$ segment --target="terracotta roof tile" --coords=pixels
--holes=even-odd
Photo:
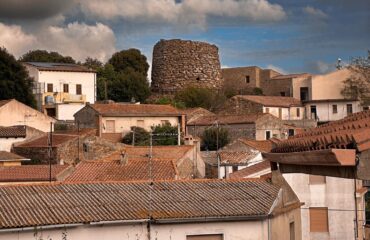
[[[237,171],[230,174],[230,178],[232,179],[243,178],[247,178],[254,174],[258,173],[265,170],[269,170],[271,168],[270,166],[270,162],[266,160],[252,165]]]
[[[234,152],[228,151],[220,151],[219,154],[221,165],[243,165],[247,164],[249,160],[253,159],[257,154],[255,153],[243,151],[232,151]]]
[[[238,115],[221,115],[207,116],[203,116],[187,123],[189,125],[200,125],[200,126],[204,125],[209,126],[207,125],[212,125],[216,123],[216,121],[220,124],[241,124],[245,123],[246,124],[250,123],[254,123],[259,119],[270,114],[266,113],[264,114],[258,114]]]
[[[292,97],[272,96],[267,96],[247,95],[239,95],[232,97],[234,98],[238,98],[261,104],[267,107],[285,107],[298,106],[302,106],[302,105],[301,101]]]
[[[28,65],[34,67],[41,71],[54,71],[73,72],[89,72],[93,73],[97,72],[93,70],[81,65],[76,64],[62,63],[41,62],[40,62],[26,62],[23,64]]]
[[[272,142],[268,140],[257,140],[245,138],[240,138],[239,141],[252,148],[258,151],[263,152],[270,152],[272,148]]]
[[[160,116],[181,116],[181,113],[177,109],[170,105],[143,104],[130,104],[112,103],[107,104],[94,104],[88,105],[101,114],[104,116]]]
[[[22,143],[16,146],[16,148],[35,147],[48,147],[48,135],[46,134],[41,137],[28,142]],[[57,147],[57,146],[72,140],[78,137],[78,135],[57,134],[53,134],[52,137],[52,145],[53,147]]]
[[[21,125],[23,126],[18,125],[20,126],[16,126],[2,127],[0,125],[0,138],[13,138],[22,137],[22,138],[26,137],[26,126]]]
[[[16,161],[31,160],[27,158],[26,158],[11,152],[4,151],[0,151],[0,161]]]
[[[277,153],[290,152],[296,152],[318,150],[336,148],[343,149],[356,149],[359,151],[370,149],[370,110],[353,114],[341,120],[331,122],[316,128],[309,129],[302,133],[289,138],[289,139],[276,142],[276,145],[272,151]]]
[[[150,215],[154,221],[169,219],[182,219],[203,218],[206,222],[207,218],[248,217],[266,217],[276,199],[280,188],[265,181],[237,180],[230,181],[220,180],[194,180],[190,181],[157,181],[151,186],[149,182],[128,182],[57,184],[49,184],[6,186],[0,186],[0,229],[53,225],[58,224],[87,223],[106,221],[133,220],[147,219]],[[150,213],[148,206],[150,189],[152,189],[151,195],[152,207]],[[63,195],[63,201],[59,200]]]
[[[23,165],[21,166],[16,166],[0,167],[0,182],[26,182],[49,181],[49,165]],[[52,181],[55,181],[57,175],[68,167],[68,165],[53,165],[51,169],[52,169]]]

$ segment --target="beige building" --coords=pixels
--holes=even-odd
[[[169,105],[141,104],[131,104],[109,103],[106,104],[88,104],[74,115],[76,124],[78,123],[81,128],[96,128],[98,131],[98,136],[107,137],[115,136],[118,140],[131,131],[131,127],[141,127],[150,132],[154,126],[170,123],[173,126],[179,126],[181,132],[185,131],[185,116],[175,108]]]
[[[10,99],[8,100],[0,100],[0,126],[6,127],[18,125],[23,125],[31,127],[44,132],[50,132],[50,124],[57,121],[53,118],[48,116],[20,102],[14,99]]]
[[[21,166],[22,164],[22,162],[27,162],[31,160],[27,158],[16,154],[11,152],[4,151],[0,151],[0,167],[6,167],[17,166]],[[2,172],[0,175],[1,176],[2,176]]]
[[[301,240],[300,203],[294,194],[284,183],[276,184],[264,181],[246,180],[229,181],[221,180],[182,180],[180,181],[168,181],[106,182],[82,183],[5,186],[0,186],[0,192],[13,194],[0,194],[0,202],[7,202],[6,206],[1,206],[1,212],[5,213],[0,220],[0,239],[21,240],[47,237],[57,239],[65,235],[69,239],[109,240],[128,239],[146,240],[151,239],[198,240],[231,240],[235,239],[250,240]],[[59,201],[62,195],[64,201]]]
[[[34,85],[33,92],[36,98],[39,110],[59,120],[74,120],[73,115],[87,103],[94,103],[96,99],[96,72],[86,67],[74,64],[37,62],[26,62],[24,65],[28,71],[29,75],[34,79]]]

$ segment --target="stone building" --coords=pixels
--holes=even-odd
[[[151,88],[154,93],[165,94],[173,94],[187,86],[191,86],[214,89],[220,89],[222,86],[222,78],[218,50],[217,46],[202,42],[176,39],[171,40],[161,40],[155,45],[153,50],[152,73],[152,79]]]

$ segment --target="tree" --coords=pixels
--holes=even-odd
[[[87,57],[85,60],[85,61],[82,65],[97,71],[98,70],[101,68],[102,68],[103,64],[102,62],[95,58]]]
[[[370,50],[367,58],[359,57],[354,58],[351,63],[347,68],[351,71],[351,76],[344,81],[344,85],[341,92],[344,97],[348,99],[357,99],[361,100],[362,104],[366,105],[370,104]]]
[[[152,128],[153,138],[153,145],[177,145],[178,143],[178,128],[177,126],[173,126],[169,123],[164,123],[166,124],[158,125]]]
[[[207,129],[203,132],[202,137],[202,150],[207,150],[214,151],[219,149],[223,147],[228,144],[230,140],[229,138],[227,129],[221,128],[212,127],[212,128]]]
[[[146,146],[150,144],[150,133],[144,129],[139,127],[131,127],[131,132],[127,133],[123,138],[122,142],[126,144],[138,146]]]
[[[210,89],[204,88],[198,88],[190,86],[175,94],[175,101],[179,102],[183,102],[187,108],[202,107],[207,109],[211,109],[213,104],[214,94]]]
[[[136,49],[129,49],[127,50],[123,50],[119,52],[114,53],[107,63],[111,64],[114,67],[115,71],[120,72],[136,72],[141,74],[147,78],[147,73],[149,68],[149,64],[147,63],[147,59],[145,55],[141,54],[140,50]]]
[[[5,48],[0,48],[0,100],[9,99],[14,98],[21,102],[30,106],[36,108],[36,102],[34,97],[32,93],[32,88],[33,80],[29,76],[25,68],[21,63],[17,62],[15,58],[10,54],[9,54]]]
[[[177,101],[171,97],[163,96],[151,102],[153,104],[167,105],[169,104],[179,109],[184,109],[186,108],[184,103],[182,102]]]
[[[21,56],[19,60],[23,62],[44,62],[63,63],[68,63],[75,64],[76,62],[72,57],[68,56],[63,56],[57,52],[49,52],[45,50],[32,50]]]

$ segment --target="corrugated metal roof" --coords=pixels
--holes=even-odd
[[[151,186],[149,182],[111,183],[48,184],[34,185],[0,186],[0,228],[7,228],[28,227],[61,224],[86,223],[103,221],[130,220],[146,219],[150,215],[154,220],[167,219],[186,219],[216,217],[249,216],[266,216],[278,194],[279,187],[263,181],[239,180],[235,181],[215,180],[195,180],[191,181],[165,181],[155,182],[152,186],[152,207],[149,213],[149,194]]]

